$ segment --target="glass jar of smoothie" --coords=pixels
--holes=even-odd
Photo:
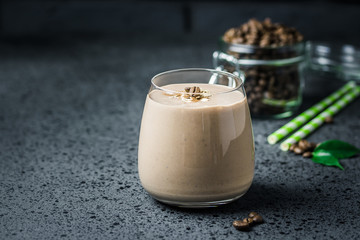
[[[294,114],[302,103],[302,92],[304,80],[305,61],[305,42],[300,42],[292,45],[272,47],[264,47],[241,44],[231,43],[225,42],[222,37],[220,40],[220,51],[214,52],[213,57],[215,68],[233,72],[240,69],[246,74],[245,89],[247,94],[248,102],[252,116],[258,117],[275,118],[281,118],[288,117]]]
[[[148,193],[156,199],[167,204],[184,207],[210,207],[228,203],[241,197],[249,188],[252,182],[254,173],[254,144],[250,114],[242,78],[226,72],[206,69],[180,69],[157,74],[151,81],[151,87],[146,99],[141,125],[139,141],[138,160],[139,175],[142,185]]]

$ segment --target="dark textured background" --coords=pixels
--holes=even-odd
[[[277,147],[266,144],[266,137],[289,120],[253,120],[254,137],[256,148],[256,165],[253,185],[245,196],[232,204],[213,209],[189,210],[170,207],[156,202],[140,186],[137,169],[137,145],[142,110],[150,79],[156,73],[171,69],[187,67],[211,67],[211,54],[217,47],[217,36],[230,26],[238,25],[249,18],[270,16],[289,25],[296,26],[313,39],[346,42],[359,40],[359,33],[349,26],[359,26],[358,5],[334,3],[323,5],[319,1],[311,8],[309,3],[280,6],[285,3],[195,2],[126,2],[124,8],[116,1],[106,4],[95,1],[72,2],[64,1],[48,1],[39,3],[35,1],[31,4],[23,2],[2,2],[2,38],[0,48],[0,239],[218,239],[360,239],[360,156],[340,161],[346,170],[318,165],[307,159],[280,151]],[[360,122],[360,100],[356,100],[335,117],[335,123],[321,127],[308,139],[316,142],[336,138],[359,146]],[[313,104],[344,83],[330,76],[323,76],[308,72],[302,110]],[[239,232],[231,226],[233,220],[243,218],[252,210],[258,211],[267,223],[254,227],[250,233]],[[123,17],[130,23],[112,21],[112,17],[116,19]],[[160,14],[145,15],[158,9]],[[87,14],[92,11],[98,14],[92,18]],[[332,29],[329,25],[332,21],[338,25]],[[112,23],[107,32],[102,28]],[[318,26],[329,27],[327,32]]]

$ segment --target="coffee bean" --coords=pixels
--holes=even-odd
[[[303,139],[299,141],[298,146],[300,148],[304,151],[306,151],[309,147],[310,149],[310,144],[307,140]]]
[[[310,142],[310,146],[309,150],[312,151],[316,148],[318,144],[314,143],[315,142]]]
[[[312,152],[308,151],[309,152],[305,152],[301,155],[305,158],[311,158],[312,156]]]
[[[330,115],[328,118],[327,116],[324,120],[325,123],[333,123],[333,119]]]
[[[244,222],[239,220],[235,220],[233,223],[233,225],[237,230],[244,231],[248,231],[250,230],[250,226],[249,223]]]
[[[250,212],[248,216],[248,217],[252,218],[257,215],[259,214],[255,212]]]
[[[253,226],[252,225],[254,222],[253,218],[250,217],[248,218],[243,219],[243,223],[244,222],[249,224],[249,226]]]
[[[249,69],[246,73],[248,73],[245,75],[250,76],[255,76],[259,73],[257,71],[253,69]]]
[[[253,222],[259,224],[264,222],[263,217],[262,219],[262,215],[261,217],[258,213],[258,215],[256,215],[252,218]]]
[[[295,147],[297,147],[297,144],[292,144],[289,149],[290,151],[294,151]]]
[[[262,77],[259,81],[259,86],[263,86],[262,87],[266,86],[266,80],[263,78]]]
[[[295,154],[299,155],[303,153],[304,151],[304,150],[297,146],[298,147],[295,147],[293,151],[294,151]]]
[[[274,97],[273,93],[269,91],[266,91],[264,94],[265,98],[269,99],[273,99]]]
[[[255,92],[260,92],[258,93],[262,92],[262,88],[260,86],[256,86],[254,89]]]
[[[240,38],[235,38],[232,42],[234,43],[241,44],[246,42],[246,40],[242,37],[238,37]]]

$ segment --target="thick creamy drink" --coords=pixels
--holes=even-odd
[[[144,109],[139,142],[138,164],[140,179],[143,186],[153,197],[164,202],[177,205],[201,206],[211,202],[225,203],[236,199],[244,194],[251,185],[254,173],[254,147],[251,122],[247,101],[242,92],[223,85],[211,84],[187,83],[185,84],[173,84],[162,86],[162,90],[154,89],[148,94]],[[188,98],[184,89],[195,85],[205,92],[202,98]]]

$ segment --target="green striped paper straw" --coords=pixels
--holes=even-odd
[[[354,88],[357,84],[353,81],[351,81],[338,90],[307,110],[300,114],[295,118],[279,129],[273,133],[269,135],[267,139],[269,144],[275,144],[289,134],[310,120],[316,115],[318,114],[335,101],[348,91]]]
[[[357,97],[360,95],[360,86],[357,86],[351,91],[347,93],[341,98],[332,105],[325,110],[314,118],[304,126],[296,132],[283,142],[280,146],[281,150],[286,151],[290,148],[291,145],[299,141],[307,136],[318,128],[323,124],[326,117],[329,117],[334,115],[347,105]]]

